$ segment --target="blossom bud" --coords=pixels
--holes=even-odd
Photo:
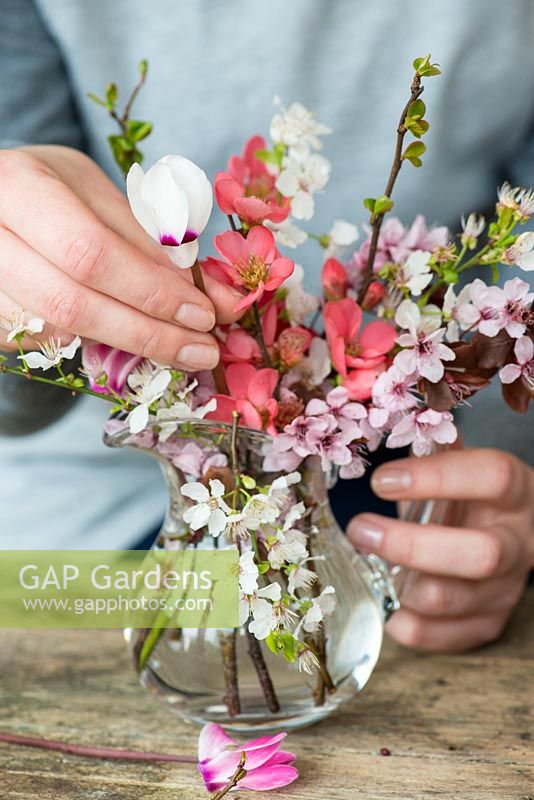
[[[384,284],[378,281],[373,281],[369,285],[361,306],[364,311],[369,311],[376,307],[382,300],[385,296],[386,292],[386,288]]]
[[[325,296],[327,300],[341,300],[346,296],[348,280],[345,267],[335,258],[328,258],[325,262],[322,269],[321,280]]]

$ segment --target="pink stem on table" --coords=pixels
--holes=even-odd
[[[34,737],[25,736],[0,732],[0,742],[45,749],[83,757],[120,760],[152,762],[176,762],[197,764],[197,757],[189,756],[136,751],[120,749],[92,747]]]

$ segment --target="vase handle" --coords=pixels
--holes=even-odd
[[[402,596],[413,587],[420,573],[402,566],[389,564],[375,554],[370,554],[365,557],[373,575],[372,580],[376,592],[381,599],[384,622],[388,621],[392,614],[401,607]],[[442,524],[447,510],[447,501],[441,500],[416,500],[403,503],[399,510],[399,519],[418,523],[422,525],[431,524]]]

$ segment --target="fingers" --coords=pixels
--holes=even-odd
[[[525,574],[513,573],[506,576],[479,582],[456,578],[447,578],[434,575],[420,575],[415,583],[402,597],[402,607],[427,617],[438,618],[469,616],[480,614],[490,614],[511,609],[516,605],[523,593],[526,581]]]
[[[13,231],[35,250],[77,282],[113,297],[152,317],[180,324],[195,330],[209,331],[215,324],[215,313],[211,301],[180,274],[164,268],[141,253],[104,225],[66,185],[45,173],[21,169],[17,179],[17,192],[26,198],[23,204],[0,199],[0,218],[5,227]],[[10,185],[7,180],[5,195],[10,196]],[[14,186],[10,197],[16,196]]]
[[[386,632],[403,645],[424,651],[439,652],[460,652],[495,641],[501,635],[509,616],[509,612],[501,612],[490,614],[482,614],[464,618],[452,618],[444,620],[428,619],[407,609],[400,609],[392,617],[386,626]]]
[[[421,525],[371,514],[363,514],[352,519],[347,530],[348,537],[357,548],[368,552],[372,552],[393,563],[433,574],[481,580],[510,571],[518,562],[521,557],[520,544],[517,539],[506,532],[498,532],[491,530],[473,530],[434,525]]]
[[[387,499],[418,499],[485,500],[502,507],[516,507],[528,497],[529,469],[509,453],[491,449],[472,449],[460,451],[447,451],[420,458],[399,459],[376,469],[371,479],[372,487],[376,494]]]
[[[184,369],[196,370],[213,368],[218,361],[219,353],[215,340],[209,334],[189,331],[177,325],[156,320],[128,306],[89,288],[83,288],[10,232],[0,229],[0,272],[4,286],[9,286],[9,297],[21,306],[31,306],[32,311],[59,329],[69,331],[154,360]]]
[[[164,250],[152,240],[134,218],[126,198],[93,161],[77,151],[61,148],[61,158],[57,160],[61,169],[61,176],[68,186],[63,186],[62,194],[68,200],[73,198],[67,187],[71,186],[78,198],[82,198],[83,203],[78,202],[75,208],[83,210],[87,226],[101,231],[84,244],[83,226],[75,235],[79,242],[71,256],[77,270],[100,273],[105,283],[104,287],[90,281],[86,283],[144,311],[143,303],[148,304],[150,316],[173,320],[177,307],[177,293],[184,292],[183,303],[199,303],[198,291],[194,288],[189,270],[180,270],[171,263]],[[216,320],[224,325],[238,319],[233,309],[242,295],[235,290],[216,281],[206,281],[207,294],[211,303],[202,299],[200,306],[209,308],[209,315],[202,315],[194,310],[181,308],[179,323],[198,330],[211,330]],[[104,264],[94,265],[99,250],[108,246],[113,253],[117,245],[117,237],[131,246],[118,250],[116,258],[107,268]],[[21,228],[8,225],[57,266],[62,267],[61,259],[57,260],[51,252],[38,246],[24,235]],[[108,274],[123,263],[124,253],[128,253],[128,265],[117,277],[118,289],[114,292],[112,286],[108,284]],[[124,294],[124,283],[137,282],[141,287],[139,304]],[[54,181],[53,177],[41,172],[41,177]],[[84,262],[80,269],[75,262],[81,257]],[[93,213],[88,215],[84,202]],[[64,226],[63,217],[57,217]],[[43,157],[48,149],[43,147]],[[82,170],[83,180],[78,179]],[[102,244],[102,235],[106,244]],[[40,148],[33,148],[38,153]]]

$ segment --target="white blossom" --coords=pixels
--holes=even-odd
[[[81,343],[80,337],[76,336],[68,345],[62,346],[61,341],[51,338],[44,342],[39,343],[40,351],[33,351],[17,356],[31,369],[37,368],[45,371],[55,366],[60,365],[63,360],[71,360],[74,356]]]
[[[463,214],[461,218],[462,231],[461,242],[462,246],[467,247],[472,250],[475,249],[478,238],[484,230],[486,223],[484,216],[474,213],[470,213],[466,220]]]
[[[314,193],[324,188],[330,177],[331,165],[329,161],[319,154],[311,154],[301,161],[289,156],[284,157],[282,164],[282,169],[276,180],[276,188],[285,196],[291,198],[291,213],[297,219],[310,220],[314,212]]]
[[[273,569],[280,569],[284,563],[294,563],[304,559],[308,556],[308,552],[306,548],[307,536],[303,533],[295,529],[290,529],[286,531],[278,531],[275,538],[268,546],[268,553],[267,557],[270,564]]]
[[[336,220],[333,225],[329,233],[329,243],[325,251],[325,259],[333,257],[338,258],[342,255],[345,250],[357,241],[358,237],[358,231],[355,225],[343,220]]]
[[[447,338],[449,342],[455,342],[459,340],[460,331],[465,330],[477,321],[478,316],[474,308],[472,314],[470,323],[469,309],[473,308],[470,304],[470,284],[463,287],[457,296],[455,293],[454,286],[450,284],[445,294],[442,308],[443,318],[447,325]]]
[[[502,259],[504,263],[518,266],[525,271],[529,272],[534,270],[534,232],[526,232],[519,235],[514,243],[504,251]]]
[[[225,502],[223,498],[226,490],[223,483],[217,479],[210,479],[209,484],[209,490],[203,483],[197,482],[188,483],[181,487],[181,494],[195,501],[195,505],[184,512],[183,519],[193,530],[197,530],[207,525],[209,534],[216,538],[227,526],[227,516],[231,510]]]
[[[318,309],[319,303],[318,298],[306,292],[303,287],[304,273],[303,267],[299,264],[295,264],[294,270],[291,276],[284,282],[283,287],[287,293],[285,300],[285,304],[289,319],[291,325],[296,326],[302,325],[309,314],[313,313]]]
[[[268,220],[264,224],[273,232],[276,242],[280,245],[295,249],[306,241],[308,237],[307,232],[301,229],[288,219],[280,223],[274,223]]]
[[[334,612],[336,604],[335,591],[333,586],[327,585],[318,597],[312,598],[310,607],[303,617],[300,624],[305,631],[312,634],[318,630],[323,622]]]
[[[169,370],[161,368],[148,362],[144,362],[130,374],[127,381],[130,388],[129,397],[135,406],[126,419],[131,433],[138,433],[146,428],[149,420],[149,409],[151,405],[162,397],[171,382],[171,374]]]
[[[9,319],[0,317],[0,327],[8,331],[7,340],[8,343],[27,333],[31,335],[42,332],[44,325],[44,320],[37,318],[33,318],[26,322],[24,312],[20,310],[14,312]]]
[[[270,127],[270,137],[275,144],[285,145],[295,155],[303,156],[311,149],[317,150],[322,148],[322,143],[319,137],[331,133],[331,129],[325,125],[317,121],[314,114],[300,103],[295,102],[287,109],[282,106],[279,98],[275,98],[275,104],[281,109],[272,119]]]
[[[398,287],[406,287],[413,296],[419,296],[432,280],[432,274],[429,262],[431,254],[429,251],[419,250],[412,252],[404,264],[400,265],[395,277],[395,282]]]

